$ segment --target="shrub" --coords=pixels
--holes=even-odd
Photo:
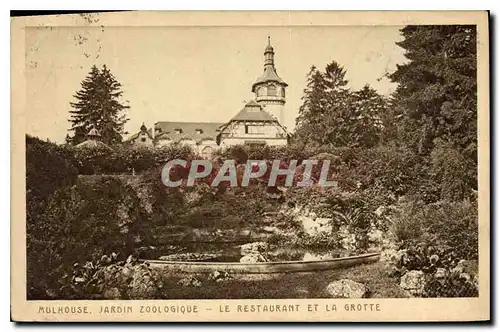
[[[368,245],[368,232],[372,223],[376,219],[374,214],[369,207],[365,198],[360,192],[347,192],[334,188],[312,186],[314,187],[296,188],[292,188],[287,191],[286,196],[287,205],[303,210],[313,212],[317,217],[330,219],[331,233],[311,237],[306,234],[299,234],[299,237],[303,237],[305,242],[309,248],[316,243],[318,247],[326,245],[328,248],[332,248],[334,243],[338,247],[342,246],[337,239],[340,238],[339,232],[342,228],[344,232],[349,233],[343,235],[353,237],[354,245],[357,249],[366,249]]]
[[[411,201],[406,203],[402,203],[396,207],[396,212],[391,218],[392,222],[390,229],[397,240],[412,244],[421,242],[429,246],[433,246],[445,250],[452,250],[458,259],[477,259],[478,253],[478,225],[477,202],[466,200],[461,202],[452,202],[442,201],[430,204],[425,204],[418,202]]]
[[[158,274],[150,268],[147,264],[138,262],[133,256],[129,256],[126,261],[117,261],[117,255],[114,253],[110,255],[104,255],[99,259],[88,261],[82,265],[75,263],[70,271],[63,276],[60,281],[62,285],[61,292],[65,299],[119,299],[123,300],[134,299],[155,299],[161,297],[163,285],[159,278]]]
[[[440,184],[440,197],[444,200],[459,201],[473,196],[475,190],[477,190],[477,165],[475,160],[466,157],[457,149],[448,144],[438,141],[431,153],[432,171],[433,180]]]
[[[132,252],[137,245],[142,241],[143,232],[145,228],[143,223],[148,221],[147,215],[140,205],[140,201],[131,188],[123,183],[118,179],[104,177],[92,183],[80,183],[70,188],[63,189],[55,193],[49,202],[43,215],[28,226],[28,299],[43,299],[48,297],[47,290],[59,297],[60,286],[57,282],[67,269],[76,262],[82,263],[87,260],[99,257],[106,252],[120,252],[126,254]]]
[[[177,159],[191,160],[196,156],[189,146],[180,146],[174,145],[157,148],[144,146],[124,145],[116,145],[110,150],[102,147],[92,148],[71,148],[69,149],[77,167],[79,174],[117,174],[134,172],[139,173],[151,171],[163,166],[168,160]]]
[[[32,136],[26,135],[26,185],[27,217],[28,223],[37,218],[42,213],[49,198],[57,189],[72,185],[76,182],[77,176],[77,170],[73,165],[67,150],[52,143],[42,141]]]

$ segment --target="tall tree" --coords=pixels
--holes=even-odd
[[[335,61],[326,66],[324,73],[313,67],[308,75],[308,83],[303,95],[303,104],[299,110],[295,140],[311,148],[354,147],[370,147],[378,144],[382,128],[381,115],[385,112],[387,105],[386,99],[380,95],[372,88],[367,85],[360,90],[352,92],[346,86],[348,82],[345,78],[346,70]]]
[[[334,60],[333,62],[327,65],[324,73],[313,66],[307,76],[307,85],[304,90],[303,103],[299,110],[299,115],[296,120],[296,140],[304,144],[315,148],[326,145],[331,145],[336,139],[336,132],[331,129],[335,121],[339,119],[338,115],[344,111],[346,107],[346,102],[349,92],[346,86],[348,82],[345,78],[346,72],[344,68]]]
[[[81,82],[81,88],[74,96],[76,101],[69,104],[74,108],[70,112],[70,120],[71,126],[70,131],[74,132],[70,140],[72,144],[77,144],[85,140],[85,136],[91,128],[96,128],[100,133],[104,142],[108,144],[112,144],[121,142],[124,131],[124,125],[128,120],[123,112],[130,107],[122,104],[119,100],[123,93],[121,89],[121,85],[105,65],[100,70],[94,65],[85,79]]]
[[[382,121],[383,117],[387,111],[387,106],[388,104],[385,98],[374,89],[367,84],[361,89],[352,93],[350,100],[351,111],[349,117],[351,124],[351,129],[350,138],[352,145],[364,147],[371,147],[378,144],[385,124]]]
[[[476,93],[477,88],[476,71],[477,67],[476,52],[476,31],[474,26],[458,25],[408,26],[401,30],[404,39],[397,44],[405,50],[405,57],[409,60],[406,64],[398,65],[397,70],[389,76],[393,82],[398,83],[398,87],[394,95],[395,106],[401,115],[402,139],[410,146],[420,153],[426,155],[430,153],[436,139],[453,144],[457,148],[470,156],[475,156],[477,147],[476,133],[477,106]]]

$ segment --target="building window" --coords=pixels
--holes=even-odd
[[[271,96],[277,96],[277,91],[276,86],[272,85],[271,84],[268,88],[268,95]]]
[[[257,96],[264,96],[265,94],[265,87],[260,87],[257,91]]]
[[[182,132],[183,132],[181,128],[176,128],[175,131],[176,134],[182,134]]]
[[[259,125],[245,125],[245,134],[264,134],[265,132],[265,126]]]
[[[285,98],[285,88],[282,87],[280,90],[281,94],[282,97]]]
[[[144,137],[142,137],[141,140],[141,142],[146,142],[146,138]]]
[[[197,129],[195,130],[196,134],[202,134],[203,132],[203,130],[201,129]]]

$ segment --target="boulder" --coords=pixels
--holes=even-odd
[[[381,230],[374,228],[372,228],[368,233],[367,235],[370,242],[381,245],[383,243],[384,237],[385,237],[383,232]]]
[[[425,280],[425,276],[424,272],[417,270],[409,271],[401,277],[400,283],[400,287],[406,291],[413,296],[421,296],[423,293],[426,281]]]
[[[130,255],[124,265],[116,264],[109,265],[103,268],[104,286],[105,290],[103,294],[104,298],[109,299],[113,299],[118,297],[132,299],[155,299],[160,293],[163,285],[156,272],[151,269],[146,263],[137,263]]]
[[[202,286],[202,284],[200,280],[193,276],[189,276],[191,277],[186,277],[179,280],[177,284],[181,286],[188,287],[198,287]]]
[[[242,244],[240,248],[241,252],[241,255],[244,256],[252,254],[259,254],[264,252],[268,250],[269,247],[267,243],[263,242],[254,242],[252,243],[248,243],[243,245]]]
[[[262,255],[257,253],[258,254],[249,254],[244,256],[240,259],[240,263],[250,263],[265,262],[267,261]]]
[[[328,253],[326,254],[318,254],[307,252],[303,255],[302,261],[316,261],[329,260],[334,258],[334,256],[333,255]]]
[[[274,234],[279,233],[280,233],[280,231],[277,227],[273,226],[265,226],[261,229],[265,232]]]
[[[335,298],[362,298],[366,296],[368,292],[367,287],[363,284],[347,279],[343,279],[341,280],[335,281],[328,284],[325,291],[330,297]]]
[[[103,296],[105,299],[118,300],[122,298],[122,296],[118,288],[114,287],[104,291]]]

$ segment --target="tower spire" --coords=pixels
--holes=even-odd
[[[264,67],[270,66],[274,68],[274,50],[270,42],[270,37],[268,34],[268,44],[265,49],[264,55],[265,55]]]

